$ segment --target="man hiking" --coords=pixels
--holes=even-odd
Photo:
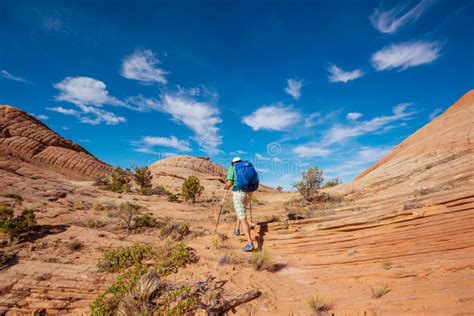
[[[258,174],[253,166],[250,162],[241,160],[240,157],[234,157],[228,170],[226,179],[225,188],[226,190],[232,187],[234,207],[237,215],[237,226],[234,230],[234,235],[239,237],[240,233],[239,227],[241,223],[244,234],[247,239],[247,243],[241,250],[245,252],[252,252],[255,248],[250,233],[250,228],[246,218],[246,207],[251,198],[253,192],[257,190],[259,182]]]

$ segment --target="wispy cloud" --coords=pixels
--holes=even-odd
[[[346,117],[347,117],[348,120],[352,120],[354,121],[360,118],[364,114],[357,112],[352,112],[348,113]]]
[[[441,44],[437,42],[416,41],[414,42],[407,42],[399,44],[392,44],[389,46],[383,48],[375,53],[371,58],[372,66],[378,71],[394,69],[404,70],[408,68],[424,64],[429,64],[435,61],[440,56]]]
[[[393,8],[389,10],[385,10],[376,8],[370,18],[372,24],[379,32],[384,33],[393,33],[397,32],[400,28],[407,24],[414,23],[425,11],[429,6],[432,1],[426,0],[422,0],[413,7],[409,8],[408,3],[398,5]]]
[[[332,152],[328,149],[317,147],[316,143],[314,146],[308,145],[302,145],[298,146],[293,149],[293,153],[297,154],[300,157],[323,157],[327,156]]]
[[[19,76],[14,75],[7,71],[7,70],[4,69],[0,71],[0,76],[7,79],[19,82],[26,83],[32,83],[27,80]]]
[[[175,121],[183,124],[192,130],[195,134],[193,138],[200,146],[203,151],[210,154],[216,154],[220,153],[218,147],[222,142],[222,138],[219,134],[219,128],[216,126],[222,121],[219,115],[218,109],[213,105],[211,103],[198,101],[189,96],[182,94],[174,94],[166,93],[162,95],[159,110],[166,113],[170,114]]]
[[[49,119],[50,118],[46,115],[42,114],[36,114],[32,113],[32,115],[38,119],[38,120],[45,121]]]
[[[324,147],[331,145],[335,143],[340,143],[348,139],[367,134],[381,132],[391,123],[408,118],[416,113],[413,111],[408,111],[409,103],[405,103],[397,105],[393,109],[393,113],[392,115],[376,117],[370,120],[364,121],[356,121],[352,124],[347,126],[338,124],[332,127],[326,132],[324,134],[322,141],[323,148]]]
[[[46,108],[49,110],[63,114],[78,117],[81,122],[87,124],[96,125],[103,123],[110,125],[115,125],[121,123],[126,122],[126,118],[117,115],[109,111],[98,108],[106,104],[118,106],[125,106],[124,102],[114,97],[109,95],[104,82],[88,77],[66,77],[64,80],[53,85],[60,93],[55,97],[55,101],[63,101],[71,103],[77,106],[78,110],[60,107]]]
[[[442,108],[437,108],[433,110],[429,115],[430,120],[432,120],[438,116],[443,110]]]
[[[76,105],[82,105],[101,106],[105,104],[116,105],[123,105],[123,102],[112,96],[110,96],[106,88],[106,84],[99,80],[88,77],[66,77],[64,80],[53,85],[60,92],[55,99],[57,101],[64,101],[72,103]]]
[[[142,138],[141,143],[147,147],[152,147],[156,146],[167,147],[175,149],[181,151],[189,151],[192,149],[191,148],[188,141],[178,139],[176,136],[172,135],[169,137],[162,137],[150,136],[146,136]]]
[[[364,76],[364,72],[360,69],[356,69],[351,71],[345,71],[335,65],[330,65],[328,69],[330,76],[328,77],[330,82],[341,82],[346,83],[349,81],[354,80],[363,76]]]
[[[122,61],[121,72],[120,72],[122,76],[128,79],[133,79],[145,84],[150,84],[155,83],[166,84],[167,82],[165,77],[168,72],[156,66],[160,64],[160,62],[155,53],[150,50],[139,50],[128,56]]]
[[[249,126],[256,131],[261,129],[264,130],[269,130],[282,131],[286,130],[290,127],[296,123],[301,120],[301,114],[297,111],[291,107],[283,105],[282,103],[276,103],[276,104],[265,106],[259,108],[251,114],[243,117],[242,122]]]
[[[284,91],[289,95],[293,97],[296,101],[297,100],[301,97],[301,91],[303,84],[303,82],[296,79],[287,79],[287,86],[286,86]]]

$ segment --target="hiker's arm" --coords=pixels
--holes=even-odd
[[[224,190],[225,188],[226,190],[231,188],[233,185],[233,181],[231,180],[227,180],[225,184]]]

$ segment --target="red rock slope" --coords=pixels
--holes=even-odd
[[[92,179],[96,177],[104,176],[111,171],[111,167],[103,162],[98,160],[83,148],[77,144],[60,136],[45,125],[30,115],[16,108],[5,105],[0,105],[0,154],[9,154],[23,159],[29,162],[75,177],[87,179]]]

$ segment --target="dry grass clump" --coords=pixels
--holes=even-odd
[[[83,243],[81,241],[75,240],[67,245],[68,249],[72,251],[81,251],[84,247]]]
[[[153,271],[149,271],[143,275],[139,279],[122,298],[118,306],[117,315],[152,315],[157,306],[153,303],[153,299],[157,296],[160,286],[160,278],[159,274]]]
[[[390,290],[388,286],[389,285],[385,285],[387,284],[383,285],[374,289],[375,288],[371,288],[372,294],[372,298],[378,299],[387,294]]]
[[[235,253],[231,252],[226,252],[222,254],[219,259],[218,262],[219,265],[233,265],[241,263],[241,260]]]
[[[315,295],[308,300],[308,303],[312,311],[318,315],[322,314],[322,313],[330,311],[332,309],[332,305],[327,302],[323,297],[319,295]]]
[[[271,272],[273,269],[275,265],[273,258],[271,254],[268,250],[264,250],[262,251],[256,251],[252,253],[249,259],[249,263],[258,271],[266,270]]]

